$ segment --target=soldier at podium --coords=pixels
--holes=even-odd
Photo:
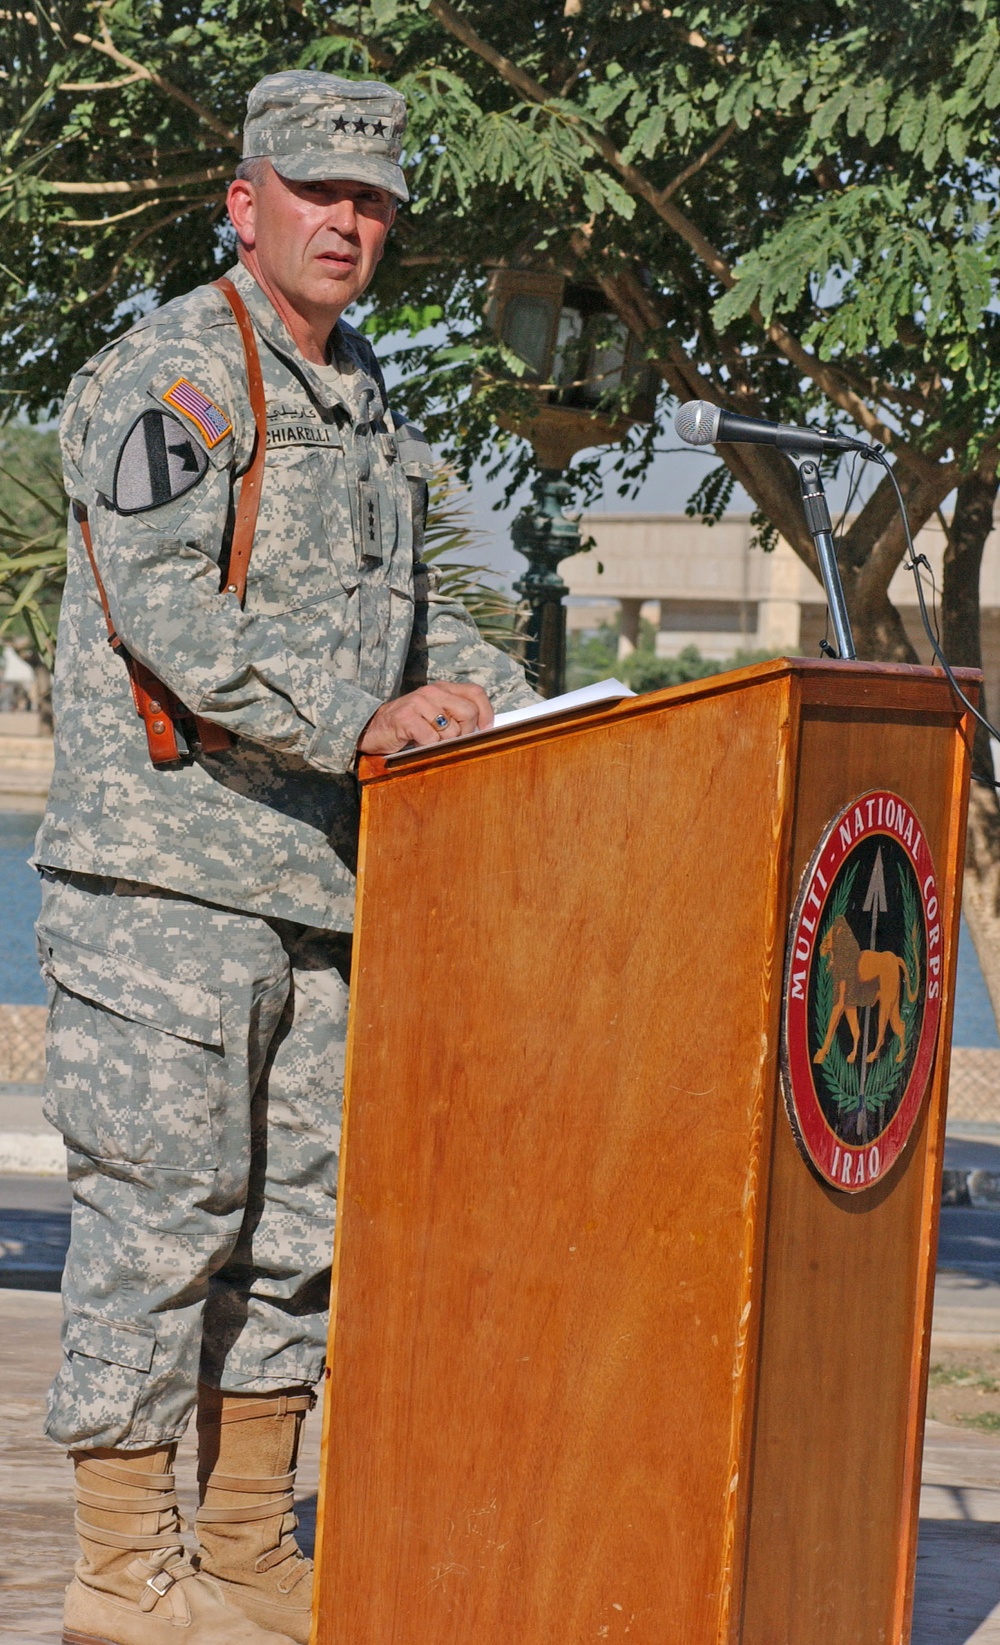
[[[297,71],[269,76],[250,92],[243,155],[228,201],[240,253],[228,294],[207,284],[147,315],[85,365],[71,384],[61,425],[66,483],[74,504],[55,681],[56,771],[34,858],[45,882],[38,946],[50,990],[46,1111],[65,1136],[75,1203],[64,1287],[63,1361],[51,1392],[47,1432],[73,1454],[81,1557],[67,1595],[64,1639],[74,1645],[283,1645],[309,1637],[311,1573],[294,1540],[293,1485],[299,1430],[324,1361],[350,958],[357,814],[355,756],[455,737],[535,698],[517,665],[482,641],[461,607],[437,601],[418,562],[430,456],[420,433],[392,414],[371,346],[340,317],[370,283],[407,185],[399,165],[406,104],[389,86]],[[173,1471],[177,1441],[198,1408],[201,1551],[190,1564],[182,1544]],[[265,461],[244,602],[230,572],[243,482]],[[177,757],[154,765],[146,737],[166,735],[169,704],[176,704]],[[134,710],[129,676],[145,683],[146,725]]]

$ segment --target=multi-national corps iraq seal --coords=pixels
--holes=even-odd
[[[904,1147],[919,1112],[932,1065],[941,1005],[943,939],[934,867],[923,826],[910,805],[897,794],[879,789],[856,798],[828,824],[806,871],[791,922],[785,972],[783,1082],[786,1106],[800,1150],[827,1182],[844,1191],[857,1192],[884,1178]]]

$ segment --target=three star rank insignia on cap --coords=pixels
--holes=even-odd
[[[232,431],[232,425],[225,413],[210,400],[187,379],[182,377],[176,381],[163,396],[163,401],[177,411],[198,429],[208,450],[214,448]]]

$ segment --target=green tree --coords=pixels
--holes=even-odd
[[[484,273],[491,264],[541,260],[601,286],[614,311],[640,335],[671,401],[703,397],[746,412],[863,430],[891,453],[914,531],[958,488],[945,566],[943,639],[955,662],[979,662],[978,571],[997,487],[998,389],[996,108],[1000,107],[1000,30],[989,0],[904,0],[879,12],[850,0],[809,0],[795,8],[755,0],[685,1],[667,10],[652,0],[467,0],[290,1],[105,0],[16,15],[12,73],[0,86],[6,136],[0,198],[10,290],[0,351],[9,404],[38,413],[53,406],[72,366],[140,309],[216,272],[229,255],[221,192],[237,154],[243,92],[261,72],[297,63],[389,78],[409,95],[413,206],[401,219],[369,322],[375,333],[408,331],[415,339],[405,354],[409,408],[448,436],[459,464],[496,448],[493,414],[524,397],[484,321]],[[886,480],[860,509],[841,546],[844,582],[862,656],[914,660],[888,588],[905,543]],[[776,528],[815,570],[790,464],[767,447],[732,447],[698,503],[718,510],[735,480],[755,499],[764,536]],[[1000,812],[991,789],[973,791],[966,907],[995,1002],[1000,1004]],[[622,483],[638,476],[656,451],[656,427],[622,453]],[[989,774],[989,745],[979,737],[975,762]],[[516,474],[525,452],[514,440],[505,445]]]
[[[493,644],[518,656],[524,653],[524,636],[516,605],[496,584],[495,577],[488,567],[469,557],[482,553],[486,535],[474,524],[467,487],[448,469],[442,468],[430,483],[427,515],[421,559],[432,568],[437,593],[441,598],[457,601],[465,606],[483,636]]]
[[[56,624],[66,562],[66,499],[62,488],[57,438],[54,431],[41,431],[24,425],[10,424],[0,428],[0,642],[12,641],[36,672],[38,706],[44,723],[51,724],[50,672],[53,660]]]

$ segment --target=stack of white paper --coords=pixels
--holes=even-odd
[[[617,679],[610,678],[525,707],[499,713],[495,717],[494,726],[498,728],[564,712],[568,710],[601,702],[618,700],[636,695],[631,689]]]
[[[394,760],[419,752],[425,753],[435,746],[453,746],[454,742],[489,735],[491,731],[533,720],[557,716],[570,710],[600,703],[616,701],[636,695],[628,686],[616,679],[606,679],[564,694],[520,708],[498,713],[490,730],[468,733],[464,737],[447,739],[445,743],[434,745],[413,745],[386,758]]]

